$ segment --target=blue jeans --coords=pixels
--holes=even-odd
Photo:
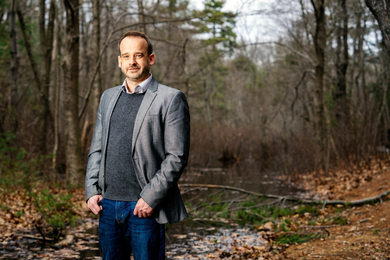
[[[134,215],[133,211],[137,202],[114,201],[106,199],[100,200],[103,209],[100,214],[99,223],[99,244],[103,254],[102,260],[112,260],[117,259],[129,260],[132,251],[135,260],[161,260],[165,259],[165,234],[164,225],[158,224],[153,217],[147,218],[140,218]]]

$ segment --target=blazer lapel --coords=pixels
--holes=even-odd
[[[149,109],[151,105],[157,94],[158,86],[159,83],[153,78],[146,92],[137,114],[134,126],[132,142],[132,154],[133,154],[135,146],[136,141],[139,135],[141,127],[147,112]]]
[[[110,122],[113,111],[115,106],[122,91],[121,86],[120,88],[119,86],[118,91],[116,91],[114,95],[112,95],[111,99],[109,101],[108,107],[107,112],[108,110],[108,116],[106,118],[106,122],[103,123],[108,126],[107,130],[109,130]]]

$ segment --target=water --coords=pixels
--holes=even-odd
[[[289,195],[302,195],[304,191],[295,187],[293,183],[282,181],[281,174],[273,172],[266,172],[262,171],[259,163],[244,163],[242,164],[236,164],[229,168],[194,168],[190,169],[182,175],[179,184],[193,183],[194,184],[209,184],[231,186],[244,189],[250,191],[265,194],[282,195],[280,196]],[[185,201],[190,198],[184,194],[183,198]]]
[[[171,225],[167,225],[166,231],[167,241],[167,259],[211,259],[219,256],[225,247],[227,252],[231,252],[233,248],[245,243],[250,246],[264,247],[266,242],[259,233],[240,227],[233,223],[226,221],[226,223],[194,218],[190,218],[178,223]],[[280,174],[269,172],[265,173],[260,170],[260,164],[237,164],[230,168],[192,168],[182,175],[179,184],[206,184],[213,185],[230,186],[262,194],[269,194],[283,196],[301,196],[305,195],[305,191],[296,187],[291,183],[284,181]],[[220,199],[224,201],[231,201],[244,198],[247,195],[236,191],[227,191],[223,189],[186,188],[182,190],[184,203],[191,203],[191,206],[202,205],[202,201],[206,201],[209,196],[223,193]],[[233,241],[237,241],[235,245],[232,245]],[[210,255],[210,258],[205,256]]]
[[[227,256],[231,255],[235,252],[239,254],[237,251],[258,251],[256,252],[264,251],[268,246],[268,242],[262,239],[261,234],[253,231],[247,228],[240,228],[236,227],[224,228],[217,228],[211,227],[206,229],[203,227],[198,227],[198,230],[213,232],[212,234],[206,235],[201,235],[200,232],[192,232],[185,235],[176,235],[181,241],[166,245],[166,259],[217,259],[222,257],[220,256]]]
[[[235,246],[248,243],[252,246],[264,246],[264,241],[259,234],[248,229],[242,228],[233,223],[215,222],[189,218],[181,222],[171,225],[166,225],[166,237],[167,259],[209,259],[205,257],[198,257],[201,255],[226,253],[235,241]],[[296,188],[293,184],[282,181],[279,174],[270,172],[262,172],[259,164],[241,163],[228,168],[196,168],[188,169],[182,176],[179,184],[210,184],[231,186],[262,194],[285,195],[303,195],[304,191]],[[55,250],[35,240],[20,238],[0,238],[0,259],[45,259],[48,255],[49,259],[100,259],[101,254],[98,248],[98,219],[89,219],[74,232],[77,239],[72,247],[59,250]],[[213,189],[183,189],[183,199],[185,203],[190,202],[194,205],[219,190]],[[228,191],[223,193],[223,199],[230,200],[241,196],[241,193]]]
[[[72,230],[67,231],[71,234],[75,236],[74,242],[72,246],[63,248],[59,250],[52,248],[52,243],[45,243],[37,239],[25,238],[33,236],[40,238],[40,236],[35,229],[27,230],[23,233],[16,231],[15,233],[3,234],[0,237],[0,259],[46,259],[59,259],[63,260],[78,259],[99,259],[100,253],[98,242],[97,227],[98,223],[98,219],[85,219],[79,226]]]

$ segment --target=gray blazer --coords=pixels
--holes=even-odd
[[[138,181],[142,189],[140,196],[144,199],[146,203],[154,209],[154,215],[159,224],[177,222],[187,217],[187,213],[179,191],[177,183],[187,163],[189,151],[190,133],[190,118],[188,105],[185,95],[180,91],[160,84],[153,78],[142,102],[135,121],[132,143],[132,160]],[[98,110],[94,133],[88,157],[88,163],[85,183],[86,197],[87,201],[92,195],[105,194],[105,162],[110,120],[114,107],[121,93],[121,85],[107,90],[102,95]]]

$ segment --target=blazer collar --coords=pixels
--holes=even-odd
[[[149,86],[147,90],[147,91],[151,90],[149,91],[156,92],[158,90],[158,86],[159,84],[153,76],[152,75],[152,79]]]

